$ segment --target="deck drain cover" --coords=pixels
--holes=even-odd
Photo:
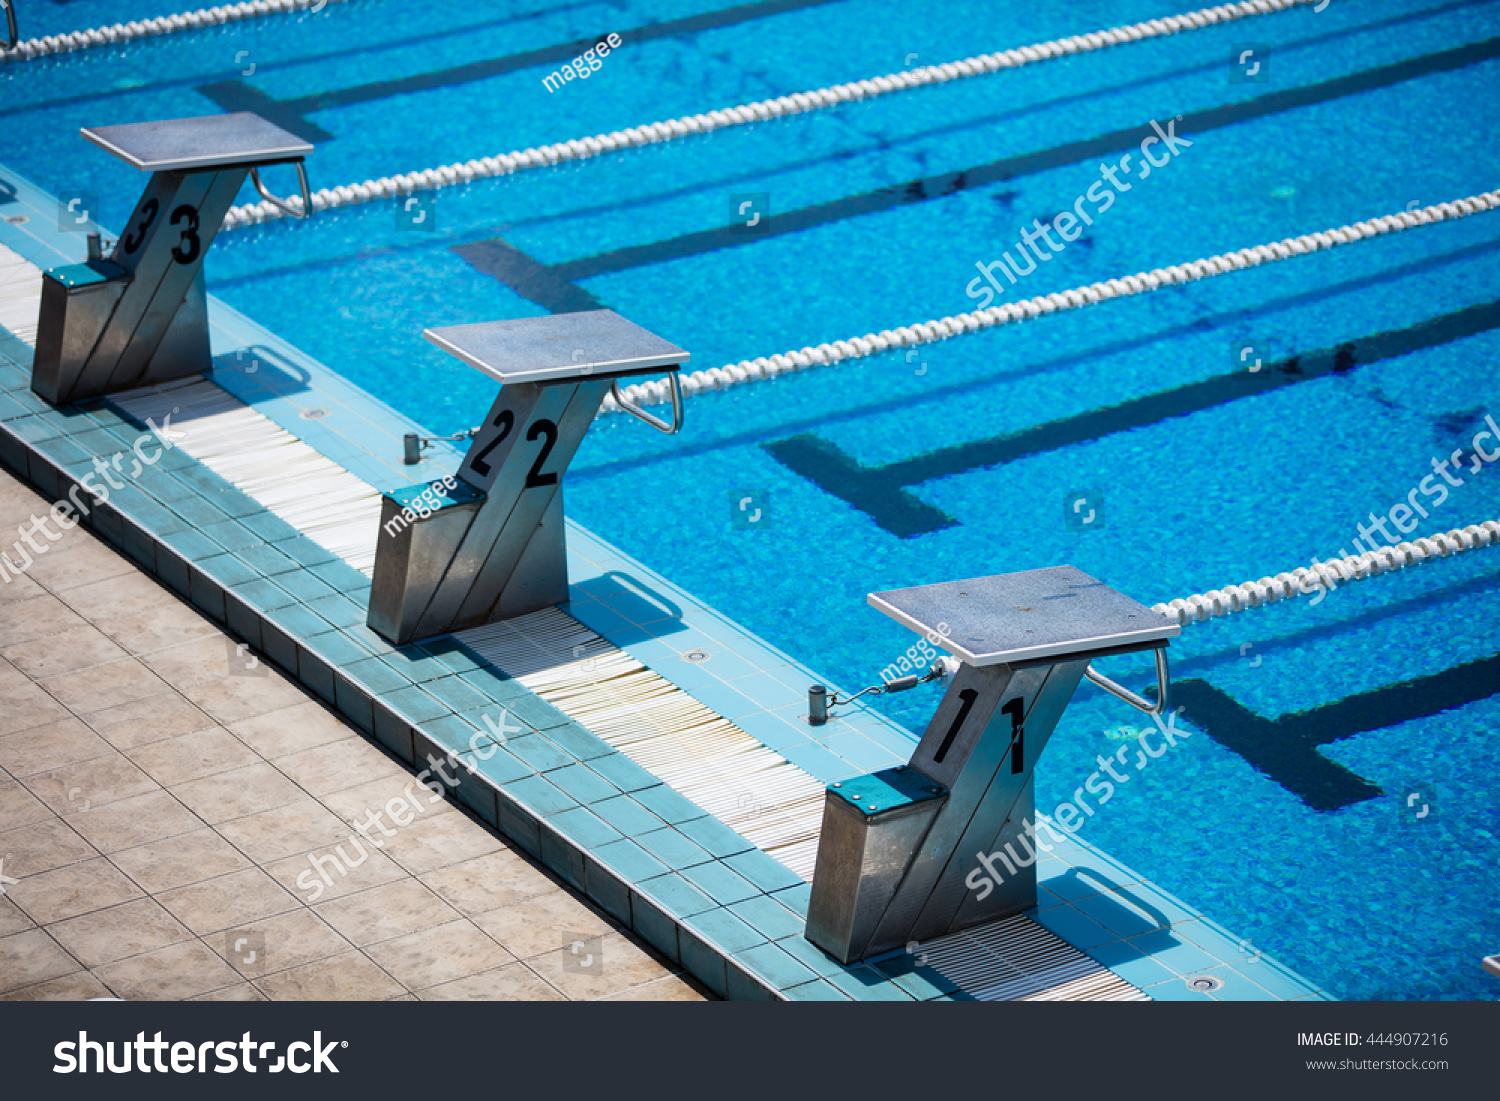
[[[320,419],[329,415],[330,411],[324,408],[316,407],[303,411],[300,415],[302,419]]]
[[[711,657],[710,653],[701,649],[695,649],[687,652],[683,655],[684,659],[689,662],[698,663],[709,661]]]
[[[1208,975],[1198,975],[1185,980],[1189,989],[1203,993],[1211,993],[1223,987],[1223,981],[1216,976]]]
[[[5,218],[6,224],[17,225],[23,225],[29,223],[29,217],[26,215],[10,215]]]

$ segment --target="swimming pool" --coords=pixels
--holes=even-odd
[[[1101,213],[1082,238],[1026,278],[1015,296],[1039,294],[1492,189],[1497,3],[1391,3],[1375,11],[1336,0],[1322,13],[1309,8],[438,192],[423,223],[386,201],[221,236],[209,290],[440,433],[471,426],[493,395],[420,338],[421,328],[602,303],[691,351],[702,368],[975,308],[964,287],[1032,221],[1071,208],[1109,162],[1174,117],[1192,146]],[[1193,285],[693,398],[683,436],[663,439],[622,418],[601,420],[571,469],[572,516],[791,654],[847,685],[872,684],[912,639],[863,603],[872,590],[1069,562],[1148,604],[1328,558],[1499,413],[1488,305],[1500,275],[1500,221],[1479,216]],[[1500,618],[1493,566],[1474,555],[1186,631],[1172,655],[1191,740],[1123,787],[1083,834],[1328,989],[1348,998],[1494,998],[1476,958],[1495,950],[1499,796],[1486,766],[1500,708],[1494,625]],[[1001,13],[982,5],[864,3],[491,5],[428,12],[362,0],[318,13],[165,38],[105,60],[97,51],[0,70],[11,106],[4,162],[51,190],[98,193],[103,224],[121,226],[137,184],[129,170],[59,137],[89,125],[253,107],[322,133],[309,166],[316,187],[368,179],[1164,15],[1160,3],[1080,3]],[[1070,708],[1038,773],[1038,806],[1050,809],[1084,781],[1135,715],[1094,691]],[[1236,351],[1250,345],[1268,365],[1409,329],[1412,352],[1253,394]],[[1483,468],[1433,509],[1424,534],[1500,515],[1500,481]],[[1329,743],[1266,771],[1229,746],[1238,738],[1307,739],[1289,717],[1327,706],[1312,720]],[[612,29],[626,40],[591,77],[548,92],[541,82],[571,45]],[[856,508],[837,492],[854,467],[925,506],[919,532],[885,507]],[[139,16],[149,4],[36,4],[28,34]],[[1347,769],[1338,806],[1313,806],[1305,795],[1319,757]],[[1246,394],[1198,408],[1183,388],[1243,370]],[[1231,83],[1231,52],[1252,43],[1270,59],[1265,82]],[[919,729],[937,696],[924,689],[884,702],[890,714]],[[1084,490],[1104,522],[1070,532],[1065,508]],[[770,215],[760,236],[729,225],[747,195]],[[766,523],[747,530],[732,512],[747,494],[765,503]],[[1133,138],[1108,156],[1072,144],[1117,131]],[[825,457],[809,478],[785,460],[812,452]],[[1167,393],[1149,417],[1125,402]],[[1407,791],[1438,812],[1409,818]]]

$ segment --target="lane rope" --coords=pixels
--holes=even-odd
[[[1246,0],[1182,14],[871,78],[596,135],[313,192],[310,203],[314,212],[366,203],[427,190],[435,190],[567,161],[586,159],[621,150],[873,98],[921,86],[986,75],[1042,61],[1283,11],[1323,0]],[[286,213],[267,201],[230,208],[221,230],[231,230],[281,219]],[[300,195],[290,203],[300,209]]]
[[[28,60],[105,45],[112,45],[247,20],[264,16],[311,9],[315,14],[329,4],[344,3],[348,0],[251,0],[251,1],[73,32],[21,41],[14,48],[0,49],[0,61],[8,62]]]
[[[971,312],[757,358],[683,375],[680,380],[684,396],[724,389],[808,368],[876,355],[895,348],[910,348],[1049,314],[1089,306],[1109,300],[1151,292],[1163,286],[1183,284],[1312,253],[1371,238],[1488,212],[1500,207],[1500,189],[1478,195],[1228,253]],[[660,404],[671,399],[668,380],[654,380],[621,388],[627,400],[637,405]],[[612,395],[607,395],[599,416],[620,411]]]
[[[1430,559],[1451,557],[1471,550],[1500,544],[1500,521],[1490,520],[1443,533],[1324,562],[1314,561],[1315,565],[1155,605],[1150,609],[1183,625],[1203,622],[1319,591],[1332,591],[1338,584],[1365,579],[1421,564]]]

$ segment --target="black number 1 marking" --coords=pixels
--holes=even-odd
[[[959,731],[967,717],[978,696],[978,692],[973,689],[964,689],[959,692],[959,697],[962,702],[950,728],[933,758],[934,764],[941,764],[947,755]]]
[[[1011,774],[1018,774],[1023,771],[1024,763],[1023,723],[1024,713],[1024,702],[1020,696],[1007,702],[1001,709],[1002,713],[1010,715],[1012,726],[1012,736],[1010,745],[1011,761]]]

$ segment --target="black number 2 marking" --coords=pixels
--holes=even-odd
[[[484,460],[491,451],[507,438],[514,425],[514,414],[509,410],[502,410],[494,420],[493,426],[500,429],[499,433],[483,448],[476,454],[470,462],[471,469],[482,478],[490,475],[492,466]]]
[[[140,247],[159,210],[159,201],[154,198],[147,201],[143,206],[141,212],[141,220],[134,233],[127,235],[122,243],[126,254],[132,254]]]
[[[1024,711],[1024,702],[1020,696],[1007,702],[1001,709],[1002,714],[1010,714],[1012,726],[1012,736],[1010,746],[1012,774],[1021,774],[1024,766],[1024,729],[1023,725]]]
[[[962,702],[949,730],[933,758],[934,764],[941,764],[946,757],[959,731],[978,697],[978,692],[973,689],[964,689],[959,692],[959,697]]]
[[[557,426],[549,420],[540,419],[533,423],[527,433],[527,440],[535,441],[539,435],[545,435],[546,439],[527,476],[525,484],[526,488],[533,488],[557,484],[558,476],[555,472],[543,474],[541,470],[557,440]]]
[[[184,220],[187,224],[182,232],[180,243],[172,249],[172,256],[178,263],[185,264],[193,262],[200,255],[201,241],[197,234],[199,224],[197,209],[189,204],[183,204],[172,211],[170,222],[174,227]]]

